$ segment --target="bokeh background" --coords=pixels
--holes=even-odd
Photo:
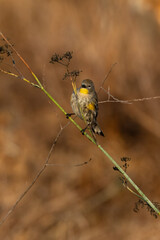
[[[122,100],[157,96],[160,95],[160,53],[160,4],[158,0],[98,0],[75,1],[71,0],[40,0],[36,1],[28,0],[0,0],[0,30],[5,35],[24,58],[52,96],[62,105],[67,112],[71,112],[70,99],[72,88],[70,80],[62,80],[65,70],[62,66],[49,64],[50,58],[55,52],[62,54],[69,50],[74,52],[71,64],[71,69],[79,69],[83,71],[77,81],[78,86],[83,78],[89,78],[94,80],[97,91],[113,63],[118,63],[112,71],[104,85],[107,90],[109,86],[112,96]],[[18,240],[39,239],[73,240],[122,239],[127,240],[140,239],[158,240],[160,224],[145,208],[136,214],[133,210],[137,198],[125,189],[120,182],[118,172],[113,171],[113,166],[96,147],[91,144],[71,123],[63,132],[49,161],[61,166],[48,166],[45,171],[5,223],[0,226],[0,239],[7,240],[14,239]],[[1,73],[0,78],[0,203],[0,217],[3,218],[25,189],[33,180],[36,174],[42,166],[61,125],[65,125],[68,121],[55,105],[51,103],[45,95],[37,89],[30,86],[21,80],[13,78]],[[130,176],[151,200],[160,202],[160,190],[159,186],[160,176],[160,126],[159,100],[149,100],[131,104],[113,103],[100,104],[98,121],[105,134],[105,138],[97,137],[98,141],[111,155],[122,166],[120,159],[126,156],[131,158],[130,166],[127,171]],[[15,56],[16,66],[31,81],[31,75]],[[1,65],[2,69],[13,71],[11,63],[7,57]],[[88,160],[93,159],[87,165],[73,168],[73,164],[78,164]],[[102,90],[99,95],[99,100],[105,100],[109,97]],[[83,122],[77,119],[78,124],[84,126]]]

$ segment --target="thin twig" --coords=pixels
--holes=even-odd
[[[0,68],[0,70],[1,72],[9,75],[15,77],[19,79],[21,79],[26,82],[30,84],[35,87],[40,88],[40,86],[32,82],[31,82],[27,79],[23,77],[22,79],[20,76],[19,76],[11,72],[6,71]]]
[[[109,76],[112,71],[112,70],[117,63],[116,63],[112,64],[112,65],[109,71],[102,82],[102,83],[97,93],[99,94],[100,91],[104,85],[105,82]]]
[[[60,166],[65,167],[63,166],[72,167],[80,167],[85,165],[89,163],[92,159],[90,158],[89,160],[81,163],[75,164],[63,164],[49,163],[45,165],[50,166],[57,166],[60,167],[58,166],[62,167]]]
[[[102,91],[103,90],[106,94],[107,92],[108,98],[105,102],[115,102],[127,104],[131,104],[133,103],[129,103],[126,99],[126,102],[125,100],[121,100],[114,97],[110,92],[110,88],[109,86],[107,91],[105,88],[101,87]],[[104,101],[99,101],[101,102],[97,102],[100,103],[104,103]]]
[[[34,78],[37,82],[42,89],[43,87],[41,83],[37,77],[31,69],[27,63],[21,56],[18,52],[7,39],[0,31],[0,34],[2,37],[11,48],[16,54],[25,65],[31,73]]]
[[[59,138],[62,133],[62,132],[69,124],[68,122],[63,128],[62,126],[56,137],[51,147],[47,157],[44,164],[43,165],[35,177],[32,182],[25,190],[16,201],[9,211],[8,212],[2,219],[0,222],[0,226],[4,223],[13,212],[19,203],[25,196],[33,186],[36,182],[42,173],[43,173],[47,166],[53,150],[54,149]]]
[[[109,86],[107,91],[106,89],[102,87],[101,89],[108,95],[108,99],[103,101],[99,101],[98,103],[100,104],[105,103],[117,103],[132,104],[134,102],[140,102],[152,100],[160,99],[160,96],[147,97],[143,98],[134,99],[122,100],[119,99],[114,97],[110,92],[110,88]]]
[[[153,100],[159,100],[160,98],[160,96],[154,96],[152,97],[147,97],[135,99],[121,100],[115,99],[117,100],[106,100],[97,102],[100,104],[105,103],[119,103],[130,104],[134,102],[141,102]]]
[[[14,59],[11,52],[9,50],[8,52],[12,60],[12,64],[14,69],[16,70],[22,80],[23,78],[24,80],[24,76],[23,75],[17,67]]]

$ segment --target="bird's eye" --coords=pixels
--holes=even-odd
[[[82,88],[86,88],[86,85],[84,84],[82,84]]]
[[[91,88],[91,85],[88,85],[88,88]]]

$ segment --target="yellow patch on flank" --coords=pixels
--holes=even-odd
[[[80,88],[80,93],[84,94],[88,94],[88,90],[85,88]]]
[[[95,111],[95,105],[93,103],[89,103],[87,107],[88,109],[93,111],[94,109]]]

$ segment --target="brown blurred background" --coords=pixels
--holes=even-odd
[[[74,52],[71,68],[83,70],[78,80],[78,86],[83,78],[93,78],[97,91],[113,63],[118,63],[105,83],[105,88],[110,87],[112,95],[120,99],[133,99],[160,95],[160,53],[160,4],[158,0],[137,0],[133,1],[121,0],[88,0],[84,1],[44,0],[35,1],[29,0],[0,0],[0,31],[13,43],[15,47],[28,63],[47,89],[64,108],[68,112],[72,111],[69,103],[72,90],[70,80],[62,80],[65,69],[60,66],[49,64],[50,57],[56,52],[61,54],[69,50]],[[159,239],[160,222],[156,220],[143,208],[137,215],[133,210],[137,198],[123,188],[119,180],[119,174],[112,169],[112,165],[97,148],[90,143],[71,123],[63,132],[49,161],[63,166],[49,166],[30,191],[20,203],[10,217],[0,228],[0,239],[7,240],[14,239],[18,240],[39,239],[73,240],[122,239],[127,240],[137,239],[141,240],[145,239],[155,240]],[[0,74],[0,159],[1,163],[0,172],[0,218],[4,217],[23,191],[33,180],[36,174],[43,164],[53,141],[60,128],[60,124],[65,125],[67,121],[64,116],[55,105],[50,103],[48,99],[43,93],[20,80]],[[105,138],[98,137],[98,140],[111,155],[122,165],[120,158],[126,156],[132,158],[128,172],[131,177],[151,200],[160,201],[160,192],[159,188],[160,173],[160,127],[159,99],[142,102],[136,102],[131,105],[119,103],[106,103],[100,105],[98,121],[105,134]],[[23,64],[16,57],[16,65],[27,79],[32,79]],[[74,167],[70,165],[90,160],[88,159],[93,158],[87,165],[80,167]],[[99,100],[104,100],[108,97],[102,90],[99,95]],[[12,71],[12,67],[2,63],[1,68]],[[83,121],[77,119],[78,123],[84,127]]]

